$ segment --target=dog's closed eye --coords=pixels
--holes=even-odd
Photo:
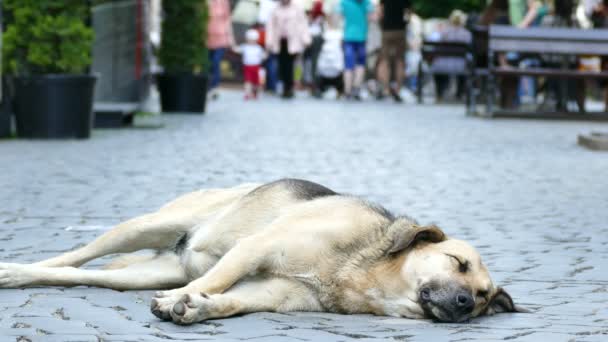
[[[469,263],[467,260],[463,260],[455,255],[447,254],[446,255],[454,259],[458,262],[459,272],[462,273],[467,273],[469,269]]]

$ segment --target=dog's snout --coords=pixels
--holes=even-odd
[[[469,313],[473,311],[474,305],[474,300],[471,294],[463,292],[456,294],[456,306],[463,312]]]

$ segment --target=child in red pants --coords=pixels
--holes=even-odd
[[[259,36],[258,30],[250,29],[246,31],[246,42],[233,50],[242,55],[244,80],[245,84],[245,100],[253,99],[257,98],[257,94],[260,83],[260,77],[259,77],[261,65],[266,57],[266,54],[263,48],[258,44]]]

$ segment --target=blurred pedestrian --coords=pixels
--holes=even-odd
[[[582,0],[583,5],[584,7],[585,13],[591,21],[594,28],[608,28],[608,0]],[[608,82],[602,80],[601,84],[604,88],[604,93],[605,111],[608,111]],[[608,57],[603,56],[601,62],[601,67],[603,71],[608,71]]]
[[[567,80],[558,78],[546,77],[541,88],[545,90],[545,95],[540,106],[543,110],[558,111],[568,110],[569,104],[572,100],[576,101],[579,112],[585,112],[585,99],[586,87],[584,79]],[[574,12],[576,0],[554,0],[549,12],[542,20],[540,26],[557,28],[555,27],[575,28],[579,26],[575,19]],[[575,56],[546,53],[540,55],[542,66],[552,68],[560,68],[567,66],[572,69],[577,69],[579,57]]]
[[[276,88],[278,81],[277,67],[278,61],[278,56],[274,53],[269,53],[264,63],[265,75],[265,82],[266,90],[272,93],[276,92]],[[266,30],[266,26],[272,14],[278,3],[278,0],[260,0],[257,22],[261,29],[261,37],[263,37],[264,44],[261,46],[266,46],[265,42]]]
[[[537,0],[509,0],[509,14],[511,25],[521,28],[525,28],[539,25],[544,15],[548,14],[548,10],[543,1]]]
[[[479,25],[488,26],[493,24],[502,25],[510,25],[509,14],[509,0],[492,0],[484,10],[481,14],[479,18]]]
[[[344,80],[345,94],[348,99],[353,99],[360,100],[360,88],[364,80],[367,54],[366,51],[366,43],[368,31],[368,20],[373,19],[374,7],[370,0],[341,0],[336,8],[336,12],[342,15],[344,19],[344,41],[343,46],[345,63]]]
[[[314,0],[308,13],[309,23],[309,30],[312,40],[311,44],[306,49],[303,56],[304,60],[303,66],[304,66],[303,78],[306,84],[311,85],[311,93],[314,94],[315,92],[317,70],[317,63],[323,42],[323,29],[325,21],[325,15],[323,11],[323,0]]]
[[[376,95],[377,99],[381,99],[390,93],[396,102],[402,102],[400,94],[400,90],[403,85],[405,66],[406,36],[406,11],[411,7],[410,0],[380,0],[378,12],[381,23],[382,35],[382,44],[377,69],[377,77],[380,83],[380,87]],[[392,78],[395,83],[391,86],[391,73],[393,76]]]
[[[344,65],[344,57],[342,47],[343,34],[341,30],[330,22],[328,22],[323,37],[323,42],[317,63],[316,87],[313,93],[314,97],[320,97],[331,87],[335,88],[339,97],[343,95],[344,91],[343,75]]]
[[[511,24],[509,12],[510,4],[510,0],[492,0],[482,13],[479,19],[479,25],[488,26],[493,24],[502,25],[509,25]],[[518,85],[518,77],[504,76],[500,83],[500,105],[504,108],[511,108],[514,106]],[[496,55],[496,63],[501,67],[512,67],[503,52]],[[487,65],[487,60],[486,62],[480,65]]]
[[[447,42],[455,42],[470,43],[471,39],[471,34],[464,26],[466,19],[466,14],[460,10],[453,10],[449,16],[448,23],[444,28],[440,35],[440,41]],[[466,75],[459,75],[455,77],[448,74],[435,74],[434,78],[436,86],[437,98],[440,100],[444,98],[451,82],[456,84],[456,98],[461,100],[465,93]],[[466,68],[466,61],[463,57],[447,56],[442,57],[438,57],[433,60],[432,68],[455,74],[461,74]]]
[[[218,97],[217,88],[220,82],[221,74],[220,63],[225,53],[226,49],[234,45],[234,38],[231,19],[230,0],[208,0],[207,2],[209,13],[207,32],[207,44],[210,66],[209,97],[215,99]]]
[[[548,7],[540,0],[509,0],[509,14],[511,25],[521,28],[526,28],[538,26],[544,17],[548,12]],[[536,81],[534,77],[528,76],[523,76],[518,83],[517,89],[517,93],[515,97],[515,104],[534,102],[536,95]],[[538,58],[523,56],[519,53],[512,52],[505,54],[509,63],[520,68],[529,68],[538,67],[540,62]]]
[[[282,98],[292,98],[294,95],[293,91],[294,71],[294,63],[296,56],[304,51],[305,47],[309,45],[311,41],[310,34],[308,30],[308,22],[304,10],[295,4],[290,0],[281,0],[279,4],[272,13],[266,28],[266,44],[268,49],[271,53],[278,54],[279,71],[279,75],[283,85]]]
[[[257,98],[260,82],[260,73],[261,65],[266,56],[264,49],[259,44],[259,32],[255,29],[250,29],[246,31],[246,42],[238,47],[234,48],[235,52],[240,53],[242,56],[245,94],[244,99],[247,100]]]

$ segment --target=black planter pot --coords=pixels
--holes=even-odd
[[[165,73],[157,75],[157,84],[160,96],[162,112],[200,113],[201,115],[205,111],[207,87],[207,76],[200,74],[174,74]]]
[[[93,120],[93,94],[97,77],[93,75],[70,75],[52,74],[27,77],[15,77],[15,88],[14,109],[18,136],[26,138],[90,138]]]
[[[12,118],[13,114],[12,103],[12,91],[11,93],[12,86],[6,77],[2,77],[2,99],[0,105],[0,138],[10,137],[12,132]]]
[[[11,121],[11,117],[12,113],[8,104],[9,100],[5,97],[4,97],[0,106],[0,138],[5,138],[11,136],[11,128],[12,126]]]

